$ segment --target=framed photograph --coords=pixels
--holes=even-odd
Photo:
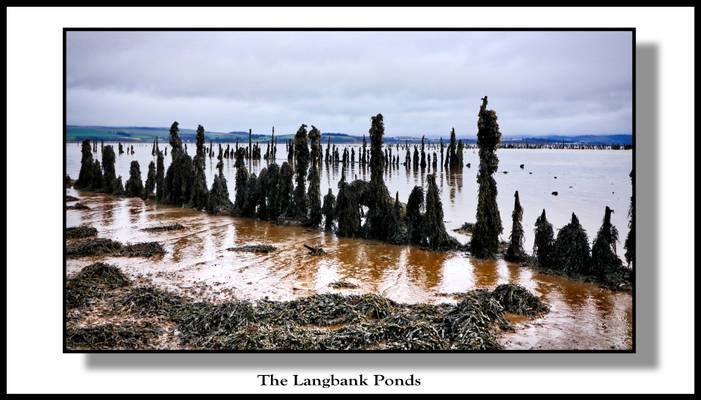
[[[635,173],[635,28],[586,29],[348,28],[260,28],[218,29],[65,28],[63,32],[64,60],[64,187],[64,352],[636,352]]]

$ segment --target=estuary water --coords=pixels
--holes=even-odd
[[[501,260],[483,261],[473,259],[460,252],[431,252],[408,246],[396,246],[373,241],[343,238],[322,231],[249,219],[210,215],[190,209],[161,205],[135,198],[121,198],[69,189],[67,193],[80,199],[90,210],[67,210],[67,226],[90,224],[98,229],[98,236],[126,242],[157,241],[164,245],[167,254],[153,258],[81,258],[68,260],[69,275],[98,259],[115,264],[133,276],[148,276],[155,284],[199,298],[220,301],[232,298],[284,300],[324,292],[359,293],[379,293],[400,302],[453,302],[451,294],[477,288],[492,289],[500,283],[513,282],[524,286],[550,304],[551,312],[539,318],[531,319],[508,315],[516,330],[500,334],[500,339],[507,349],[630,349],[632,345],[632,299],[630,294],[601,289],[597,285],[545,274]],[[498,202],[504,227],[501,239],[509,240],[514,191],[518,189],[524,212],[525,248],[530,251],[533,241],[533,224],[544,207],[556,231],[569,221],[572,212],[576,213],[592,241],[601,223],[605,205],[614,209],[613,221],[622,240],[627,233],[627,215],[632,188],[629,176],[632,165],[632,152],[619,150],[516,150],[499,149],[500,165],[495,177],[499,189]],[[442,169],[440,158],[436,170],[407,169],[403,166],[404,150],[399,151],[400,167],[386,170],[385,181],[391,193],[399,192],[400,201],[405,202],[414,185],[426,185],[426,174],[435,173],[443,205],[446,229],[463,243],[470,238],[452,231],[466,222],[473,222],[477,200],[477,150],[465,149],[463,172],[449,173]],[[131,160],[139,160],[143,180],[152,161],[151,144],[134,144],[135,155],[117,155],[116,172],[126,181]],[[66,150],[67,174],[76,179],[80,168],[80,144],[68,143]],[[330,187],[335,193],[343,169],[323,166],[321,173],[322,196]],[[277,250],[267,254],[242,253],[227,250],[240,244],[272,244]],[[347,179],[369,179],[370,171],[357,165],[358,149],[356,145],[356,164],[347,170]],[[184,230],[164,232],[146,232],[144,228],[176,222],[185,226]],[[235,171],[232,159],[224,161],[224,169],[233,201]],[[302,244],[321,245],[328,255],[319,257],[308,255]],[[333,289],[328,285],[340,280],[356,283],[357,289]],[[207,179],[210,186],[217,159],[207,160]],[[249,169],[256,173],[267,164],[265,160],[249,163]],[[286,159],[284,142],[278,145],[278,165]],[[189,143],[189,154],[194,154],[194,143]],[[92,156],[101,160],[100,148]],[[170,153],[165,159],[166,167],[170,161]],[[619,255],[624,252],[619,242]]]

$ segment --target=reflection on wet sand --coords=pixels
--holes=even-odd
[[[98,229],[98,236],[128,242],[159,241],[168,252],[163,256],[151,259],[126,258],[104,258],[107,262],[117,265],[129,274],[149,276],[157,285],[213,301],[221,301],[232,298],[285,300],[320,292],[379,293],[401,302],[410,303],[455,301],[449,294],[480,288],[492,289],[500,283],[513,282],[522,285],[550,303],[551,313],[536,319],[514,318],[515,331],[502,334],[501,339],[507,348],[572,349],[629,349],[632,344],[632,303],[630,294],[610,292],[592,284],[540,273],[502,260],[474,260],[459,252],[430,252],[415,247],[390,245],[380,242],[341,238],[333,234],[295,226],[281,226],[262,221],[209,215],[190,209],[164,206],[134,198],[128,199],[71,190],[67,193],[80,198],[90,210],[67,210],[67,226],[90,224]],[[271,244],[277,250],[267,254],[230,251],[229,248],[246,244]],[[69,275],[99,258],[68,259],[67,266]],[[177,222],[186,227],[182,230],[151,232],[142,229]],[[328,252],[323,256],[312,256],[303,248],[303,244],[320,245]],[[328,286],[340,279],[358,284],[358,289],[333,289]]]

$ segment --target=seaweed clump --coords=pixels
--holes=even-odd
[[[74,204],[66,207],[66,209],[85,210],[89,210],[90,208],[90,207],[80,202],[77,202]]]
[[[143,317],[148,316],[165,316],[169,318],[176,317],[183,309],[185,302],[183,298],[175,294],[148,286],[144,286],[135,288],[121,297],[118,303],[128,311],[133,314]]]
[[[227,250],[232,251],[240,252],[261,253],[268,253],[276,250],[276,247],[270,245],[259,244],[255,245],[243,245],[241,246],[228,248]]]
[[[233,302],[216,305],[205,303],[197,303],[190,309],[184,309],[177,328],[183,333],[183,342],[195,348],[253,350],[440,350],[454,349],[483,350],[502,348],[494,335],[494,326],[503,321],[502,308],[492,297],[469,293],[458,305],[418,305],[400,304],[376,295],[362,295],[344,296],[336,294],[320,294],[287,302],[260,301],[256,303]]]
[[[515,284],[501,284],[492,292],[492,296],[503,306],[505,311],[530,317],[549,312],[550,307],[536,296],[523,287]]]
[[[149,342],[158,336],[163,331],[150,323],[128,323],[123,325],[110,324],[106,324],[84,327],[71,328],[66,330],[66,344],[68,348],[75,350],[83,349],[96,350],[105,350],[136,349],[148,347]]]
[[[161,225],[150,227],[144,228],[141,230],[148,232],[161,232],[179,230],[185,229],[185,226],[182,225],[178,223],[175,223],[171,224]]]
[[[118,267],[104,263],[99,262],[87,266],[82,269],[70,280],[74,282],[79,281],[86,283],[90,283],[104,286],[110,288],[114,288],[127,286],[131,283],[129,279]]]
[[[328,286],[335,289],[357,289],[359,286],[357,284],[344,280],[340,280],[338,281],[333,282]]]
[[[183,347],[192,349],[221,350],[484,350],[497,350],[502,348],[495,335],[497,329],[509,327],[503,315],[505,309],[526,314],[548,310],[524,289],[514,285],[505,285],[507,289],[499,288],[493,293],[483,289],[461,294],[458,304],[402,304],[374,294],[344,296],[339,294],[319,294],[290,301],[231,301],[217,304],[203,301],[195,302],[175,294],[149,286],[136,287],[118,295],[115,302],[115,310],[122,310],[131,317],[155,319],[174,324],[178,333],[174,338]],[[110,326],[97,326],[70,330],[70,346],[94,349],[135,348],[152,348],[159,331],[136,327],[134,337]]]
[[[102,296],[106,290],[129,286],[132,282],[117,267],[99,262],[85,267],[72,278],[67,280],[65,295],[66,297],[66,306],[69,308],[75,308],[87,305],[91,300]]]
[[[124,245],[120,242],[104,238],[96,238],[92,239],[84,240],[66,245],[66,256],[71,257],[96,256],[106,256],[147,257],[163,254],[166,252],[158,242],[148,242],[129,244]]]
[[[96,236],[97,234],[97,229],[91,226],[82,225],[84,226],[72,227],[67,227],[65,231],[66,237],[68,239],[77,239]]]

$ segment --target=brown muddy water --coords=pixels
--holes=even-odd
[[[272,300],[287,300],[317,293],[336,292],[348,294],[378,293],[400,302],[411,303],[455,302],[449,294],[479,288],[492,289],[501,283],[512,282],[522,285],[550,304],[550,313],[534,319],[508,315],[516,331],[500,333],[499,340],[508,349],[630,349],[632,345],[632,299],[629,293],[612,292],[595,285],[557,276],[547,275],[502,260],[486,261],[475,260],[460,252],[431,252],[408,246],[396,246],[373,241],[337,237],[333,234],[294,226],[281,226],[252,219],[212,216],[191,209],[160,205],[135,198],[120,198],[68,189],[67,194],[77,197],[91,209],[67,211],[67,226],[91,225],[98,229],[98,236],[126,242],[159,241],[165,248],[167,254],[151,258],[87,257],[66,260],[69,277],[83,267],[98,260],[116,265],[134,277],[146,277],[158,286],[196,298],[217,302],[234,298],[250,300],[265,298]],[[230,251],[231,247],[251,244],[271,244],[277,249],[267,254]],[[150,232],[143,229],[177,222],[185,226],[183,230]],[[323,256],[309,256],[303,244],[322,246],[327,254]],[[329,285],[339,280],[357,284],[358,289],[333,289]],[[228,185],[233,193],[233,178]]]

